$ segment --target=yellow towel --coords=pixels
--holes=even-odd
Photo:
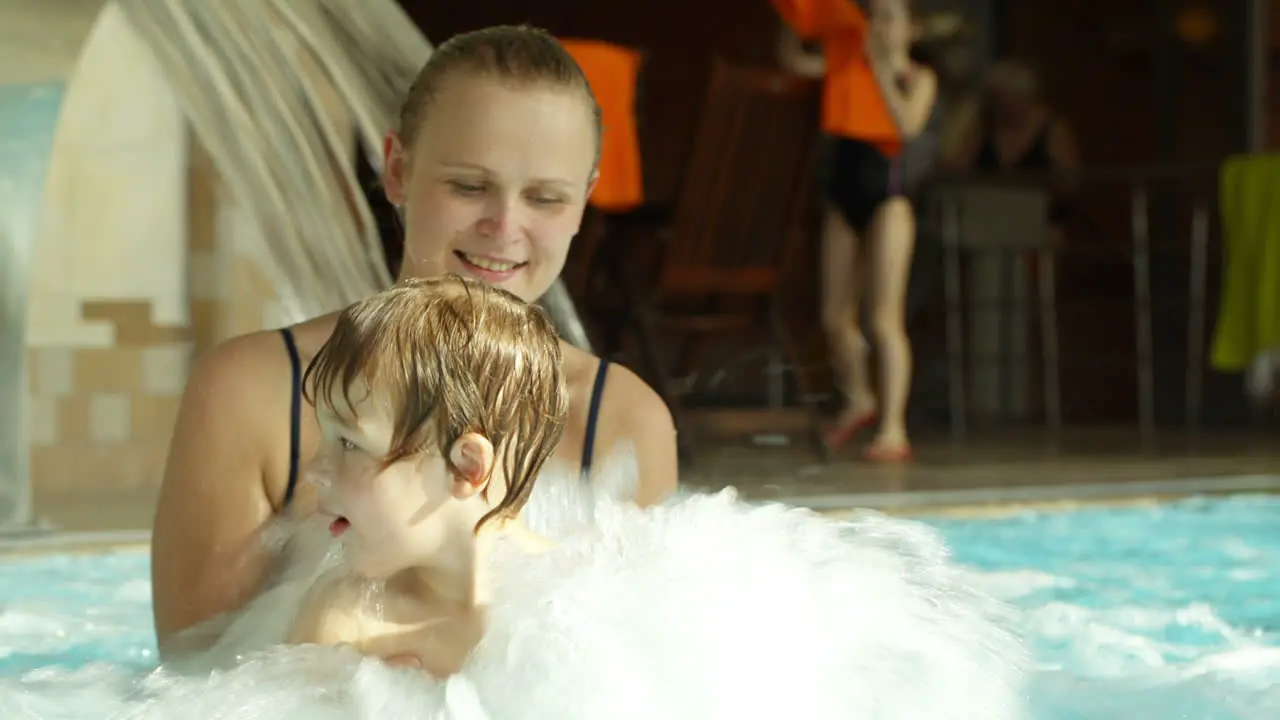
[[[1224,280],[1211,360],[1213,367],[1221,371],[1236,372],[1244,370],[1260,356],[1280,346],[1280,202],[1280,155],[1252,155],[1228,158],[1220,173],[1220,211],[1225,259]]]

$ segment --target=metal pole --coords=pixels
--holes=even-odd
[[[1205,336],[1207,260],[1209,236],[1209,219],[1205,201],[1201,198],[1196,201],[1191,222],[1191,246],[1189,296],[1189,317],[1188,321],[1185,420],[1188,431],[1192,433],[1198,432],[1200,426],[1202,394]]]
[[[941,204],[942,218],[942,236],[945,258],[945,290],[947,309],[947,337],[950,384],[951,428],[954,439],[961,440],[966,436],[966,371],[964,334],[962,312],[960,252],[961,244],[959,215],[961,211],[958,199],[946,197]]]
[[[0,233],[0,531],[28,528],[32,520],[32,500],[29,470],[30,438],[27,422],[26,383],[26,327],[33,254],[32,232],[20,237]]]
[[[1058,322],[1056,303],[1056,258],[1054,248],[1044,248],[1039,251],[1040,262],[1038,282],[1040,293],[1041,323],[1044,380],[1043,389],[1046,415],[1051,441],[1056,445],[1060,440],[1063,421],[1061,391]]]
[[[571,296],[561,278],[557,278],[550,288],[542,297],[539,302],[549,313],[558,331],[563,339],[573,345],[589,353],[593,352],[589,338],[577,312]]]
[[[1135,297],[1135,336],[1138,389],[1138,404],[1139,426],[1143,445],[1146,450],[1155,450],[1155,424],[1153,364],[1153,334],[1151,300],[1149,204],[1148,190],[1144,184],[1138,183],[1133,186],[1131,201],[1131,212]]]
[[[1267,121],[1266,117],[1269,61],[1269,35],[1268,0],[1245,0],[1246,41],[1248,53],[1246,79],[1247,87],[1246,142],[1247,151],[1255,153],[1265,151],[1267,146]]]

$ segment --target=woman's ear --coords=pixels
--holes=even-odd
[[[384,155],[383,172],[381,180],[385,195],[390,203],[397,208],[402,207],[406,201],[407,193],[409,154],[399,135],[394,131],[390,131],[384,137]]]
[[[495,455],[492,443],[485,436],[472,432],[464,434],[454,441],[449,450],[449,460],[454,473],[454,481],[452,485],[452,494],[456,499],[465,500],[483,491],[488,484],[494,465]]]

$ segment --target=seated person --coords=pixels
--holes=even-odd
[[[1055,246],[1065,242],[1066,226],[1078,188],[1079,152],[1074,133],[1066,119],[1052,110],[1043,98],[1036,73],[1027,65],[1009,59],[995,63],[988,71],[982,93],[966,104],[965,112],[957,113],[948,134],[952,139],[943,155],[944,162],[953,169],[991,175],[1016,172],[1045,174],[1050,194],[1049,218]]]

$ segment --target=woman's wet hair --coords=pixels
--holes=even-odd
[[[411,86],[400,111],[399,132],[405,147],[412,147],[418,131],[446,80],[460,75],[492,79],[518,87],[539,87],[580,92],[593,118],[598,159],[602,130],[601,109],[581,68],[560,42],[544,30],[524,25],[502,25],[455,35],[435,49]]]
[[[559,338],[546,311],[508,292],[451,274],[436,278],[403,280],[388,290],[351,305],[340,314],[333,333],[308,366],[303,383],[308,401],[345,418],[356,414],[350,393],[367,390],[372,401],[385,403],[393,418],[391,449],[382,459],[383,467],[430,450],[440,450],[452,471],[457,472],[448,457],[449,448],[465,433],[478,433],[494,444],[496,462],[503,463],[507,485],[504,497],[477,525],[477,529],[492,518],[517,514],[527,501],[537,475],[562,438],[568,409]]]

